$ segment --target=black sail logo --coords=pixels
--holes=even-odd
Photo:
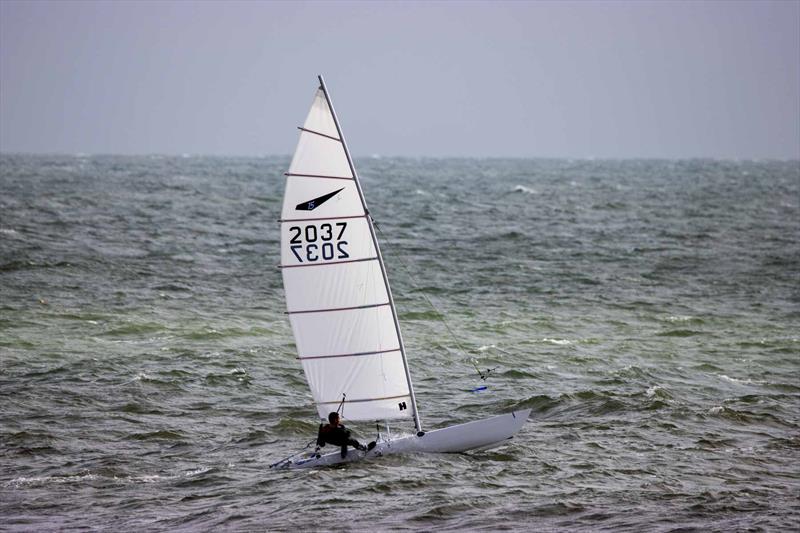
[[[309,211],[313,210],[337,194],[345,188],[341,188],[337,190],[311,200],[297,204],[296,209],[297,210]]]

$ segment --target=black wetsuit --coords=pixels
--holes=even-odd
[[[330,444],[341,447],[341,456],[345,457],[347,453],[347,446],[350,445],[357,449],[365,449],[357,440],[351,438],[350,433],[343,425],[320,424],[317,440],[317,446],[325,446],[325,444]]]

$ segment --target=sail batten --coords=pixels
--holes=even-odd
[[[299,129],[298,145],[288,170],[281,218],[281,263],[288,317],[294,333],[296,348],[320,418],[326,418],[331,405],[346,400],[343,406],[344,416],[351,420],[373,420],[412,418],[418,426],[415,401],[396,314],[380,252],[355,169],[322,79],[305,122]]]
[[[294,311],[287,311],[287,314],[293,314],[316,313],[324,313],[346,311],[357,309],[363,309],[386,306],[390,305],[389,302],[380,303],[356,306],[337,308],[317,309]]]
[[[298,127],[299,130],[324,137],[333,140],[337,142],[342,142],[339,138],[309,129],[299,126]]]
[[[300,357],[296,358],[300,360],[315,359],[337,358],[348,357],[356,357],[385,354],[383,353],[399,352],[401,348],[398,348],[379,351],[375,351],[367,352],[344,354],[324,355],[312,356]]]
[[[346,398],[346,402],[351,403],[355,403],[372,402],[405,398],[409,398],[411,396],[407,394],[403,395],[373,398],[368,398],[352,399]],[[318,405],[327,404],[339,404],[343,400],[339,399],[337,400],[327,401],[321,402],[317,402]]]
[[[351,176],[351,177],[338,176],[322,175],[307,174],[289,173],[288,172],[283,174],[288,177],[302,177],[315,178],[328,179],[351,180],[355,179]]]
[[[369,258],[353,259],[355,260],[333,262],[318,264],[308,264],[286,265],[279,265],[279,268],[287,268],[306,267],[310,267],[331,266],[340,264],[361,262],[366,261],[375,261],[379,259],[376,257],[367,257]]]
[[[283,219],[279,220],[280,223],[301,222],[311,221],[330,220],[353,219],[360,218],[364,218],[368,215],[362,214],[357,215],[350,215],[340,216],[330,217],[332,216],[324,217],[311,218],[293,219]]]

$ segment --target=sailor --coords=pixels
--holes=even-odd
[[[345,426],[339,423],[339,414],[336,412],[331,412],[328,416],[329,424],[320,424],[317,439],[317,450],[326,444],[330,444],[341,447],[341,457],[344,458],[347,454],[347,446],[349,445],[361,451],[371,450],[375,446],[375,442],[370,442],[368,446],[364,446],[350,436],[350,432]]]

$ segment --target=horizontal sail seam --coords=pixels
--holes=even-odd
[[[386,306],[390,305],[388,301],[384,303],[372,304],[366,305],[338,308],[316,309],[312,310],[292,311],[288,311],[284,313],[290,315],[294,314],[317,313],[329,312],[333,312],[364,309]]]
[[[368,257],[366,258],[357,259],[342,261],[314,262],[310,263],[299,264],[293,265],[278,265],[278,268],[312,267],[315,266],[327,266],[359,262],[368,261],[372,261],[377,260],[377,257]]]
[[[351,177],[332,176],[324,175],[305,174],[297,173],[284,173],[285,176],[290,177],[299,177],[320,178],[329,179],[350,180],[354,179]]]
[[[400,352],[399,346],[398,348],[387,350],[364,352],[344,354],[329,355],[297,357],[297,359],[303,360],[318,359],[336,358],[365,356],[382,354],[394,352]]]
[[[293,219],[279,219],[278,222],[282,223],[301,222],[314,221],[329,220],[350,219],[359,218],[363,218],[368,215],[352,215],[348,216],[328,217],[313,218]]]
[[[341,139],[335,137],[302,127],[298,126],[299,130],[324,137],[341,143]]]
[[[346,399],[345,403],[355,403],[376,401],[389,400],[395,399],[406,398],[410,396],[410,394],[403,394],[403,395],[383,397],[370,398],[358,399]],[[316,402],[317,405],[332,404],[339,404],[343,400],[339,399],[334,401]]]

